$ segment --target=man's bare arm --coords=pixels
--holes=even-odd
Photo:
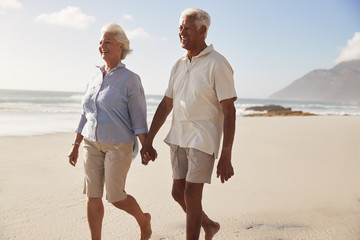
[[[143,164],[146,165],[150,160],[154,161],[157,156],[152,146],[154,138],[170,113],[172,111],[173,105],[173,99],[166,96],[164,96],[163,100],[162,100],[157,109],[153,118],[150,129],[145,140],[141,150],[141,155]],[[150,154],[151,159],[149,157]]]
[[[222,107],[224,116],[223,135],[223,142],[221,154],[218,164],[217,169],[217,177],[220,177],[222,184],[229,179],[234,175],[234,172],[231,161],[231,155],[234,138],[235,132],[236,110],[235,111],[234,100],[236,99],[226,99],[220,102]]]

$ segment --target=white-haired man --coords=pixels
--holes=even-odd
[[[207,45],[205,41],[210,22],[209,14],[200,9],[187,9],[182,12],[179,25],[179,36],[182,47],[187,50],[187,54],[178,60],[172,69],[168,87],[164,97],[157,109],[148,134],[141,152],[144,164],[156,158],[156,153],[152,147],[153,139],[171,111],[173,110],[173,117],[170,131],[164,142],[170,145],[173,174],[173,182],[172,195],[186,213],[186,239],[191,240],[199,238],[201,226],[205,230],[205,240],[211,239],[219,231],[220,225],[209,218],[202,209],[202,195],[204,183],[210,183],[215,159],[218,155],[222,133],[223,137],[222,151],[217,166],[217,175],[223,183],[234,175],[231,159],[231,153],[234,137],[236,116],[234,102],[237,98],[234,86],[233,71],[230,65],[224,57],[214,50],[212,45]]]

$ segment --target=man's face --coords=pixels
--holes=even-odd
[[[198,27],[195,22],[195,17],[191,16],[186,16],[180,20],[179,33],[180,42],[183,48],[189,51],[193,50],[204,41],[201,33],[201,28],[198,29]]]

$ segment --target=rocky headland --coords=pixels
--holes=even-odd
[[[294,111],[290,108],[285,108],[279,105],[266,105],[262,106],[257,106],[249,107],[244,110],[249,111],[254,111],[255,113],[243,115],[246,117],[263,117],[282,116],[316,116],[316,114],[306,112],[298,111]]]

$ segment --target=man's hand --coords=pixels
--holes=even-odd
[[[223,100],[219,103],[221,104],[224,116],[224,120],[223,129],[224,133],[223,138],[223,145],[220,159],[219,160],[217,168],[217,177],[220,178],[222,183],[229,180],[234,174],[234,171],[231,162],[231,154],[234,137],[235,132],[236,110],[234,104],[236,97],[228,99]]]
[[[157,154],[156,150],[152,147],[152,144],[146,143],[145,142],[140,152],[142,161],[143,166],[144,165],[148,165],[148,162],[152,160],[153,162],[157,158]]]
[[[221,177],[220,178],[221,182],[224,183],[224,182],[229,180],[234,174],[234,170],[231,163],[231,153],[226,153],[228,154],[221,154],[217,167],[217,178]]]
[[[155,136],[161,127],[164,123],[167,117],[171,111],[173,106],[173,99],[166,96],[165,95],[163,99],[160,103],[156,111],[153,119],[151,125],[150,129],[147,135],[142,144],[142,148],[140,152],[142,160],[142,164],[147,165],[150,160],[154,161],[157,157],[157,153],[156,151],[152,146],[153,140]]]

